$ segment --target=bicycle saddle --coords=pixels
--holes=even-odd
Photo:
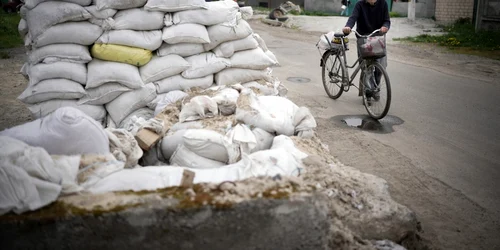
[[[347,35],[342,32],[335,32],[334,35],[334,37],[343,37]]]

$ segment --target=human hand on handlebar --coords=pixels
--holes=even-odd
[[[384,26],[383,25],[380,29],[380,32],[384,34],[388,32],[388,28]]]
[[[346,26],[347,27],[345,27],[342,29],[343,33],[347,35],[350,34],[351,30],[351,28]]]

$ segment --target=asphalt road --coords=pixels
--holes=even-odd
[[[418,67],[389,59],[388,72],[390,76],[393,98],[389,116],[378,125],[393,132],[379,133],[347,126],[341,120],[347,118],[362,118],[367,114],[355,89],[343,94],[338,100],[332,100],[327,97],[321,81],[320,57],[312,38],[289,34],[281,28],[270,29],[254,24],[253,29],[264,38],[268,46],[276,55],[283,67],[274,69],[274,74],[289,88],[289,97],[297,103],[310,108],[319,121],[318,134],[330,147],[332,154],[347,164],[388,179],[394,198],[417,212],[429,237],[442,249],[499,249],[500,243],[496,236],[500,231],[500,190],[497,182],[500,178],[500,85],[457,76],[441,73],[425,66]],[[305,84],[287,81],[287,77],[303,77],[311,80]],[[353,63],[356,52],[353,46],[347,59]]]

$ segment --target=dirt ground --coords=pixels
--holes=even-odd
[[[498,237],[499,227],[484,210],[468,200],[449,187],[429,178],[418,169],[412,167],[410,160],[395,153],[393,149],[382,144],[378,145],[363,143],[362,133],[350,133],[340,130],[332,130],[328,122],[324,119],[318,119],[318,127],[317,132],[325,143],[329,145],[333,155],[337,157],[345,164],[379,176],[387,180],[390,185],[391,192],[395,200],[409,207],[416,212],[422,223],[423,231],[422,235],[425,239],[435,242],[434,247],[438,249],[489,249]],[[410,64],[432,68],[442,72],[495,83],[500,78],[500,61],[486,60],[476,56],[462,55],[451,53],[442,48],[429,45],[418,45],[399,43],[394,43],[389,48],[389,53],[394,60],[398,60]],[[24,123],[31,120],[31,114],[25,105],[16,99],[26,88],[27,80],[19,73],[26,55],[22,48],[7,50],[11,58],[7,59],[0,59],[0,130]],[[273,36],[311,43],[315,43],[320,33],[273,27]],[[361,149],[367,151],[372,150],[371,155],[377,154],[385,156],[385,161],[369,164],[358,157],[362,153]],[[260,29],[268,29],[268,26],[253,20],[252,25],[256,32]],[[306,105],[305,101],[291,96],[291,99],[301,105]]]
[[[28,81],[19,73],[21,68],[24,63],[25,57],[26,56],[23,48],[18,48],[16,49],[6,50],[10,57],[9,59],[0,59],[0,130],[21,124],[31,120],[31,114],[27,107],[16,98],[25,90]]]

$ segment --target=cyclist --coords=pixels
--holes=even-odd
[[[356,23],[357,25],[357,32],[363,35],[368,35],[379,28],[382,35],[388,32],[391,23],[389,14],[388,3],[384,0],[361,0],[356,3],[353,13],[349,18],[343,30],[344,34],[349,34]],[[378,62],[385,68],[387,67],[387,56],[377,59]],[[382,75],[377,69],[374,74],[378,85]],[[377,101],[380,97],[376,94],[372,97]],[[362,86],[361,84],[359,95],[362,96]],[[371,93],[367,93],[367,96],[371,96]],[[360,56],[358,50],[358,57]]]

